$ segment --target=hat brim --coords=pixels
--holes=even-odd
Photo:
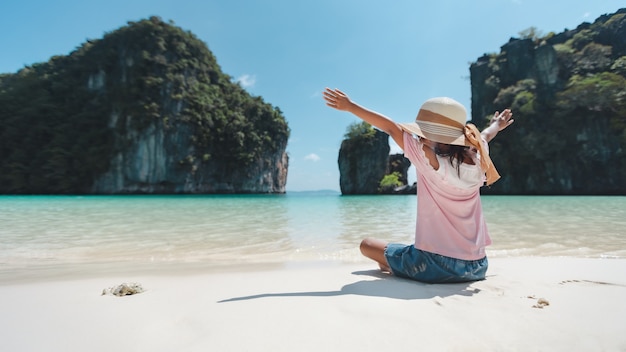
[[[401,129],[405,131],[419,136],[428,140],[440,143],[447,144],[463,146],[471,146],[466,140],[464,135],[461,131],[461,134],[457,136],[444,136],[440,134],[436,134],[425,131],[415,122],[409,123],[400,123],[399,125]]]

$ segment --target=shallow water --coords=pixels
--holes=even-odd
[[[81,264],[102,266],[183,265],[221,266],[279,262],[332,261],[364,261],[357,248],[361,238],[372,236],[396,242],[410,243],[413,238],[416,196],[346,196],[323,194],[295,193],[285,195],[175,196],[0,196],[0,278],[16,272],[36,271],[57,266]],[[493,244],[488,249],[489,257],[534,256],[561,256],[611,258],[626,258],[626,197],[593,197],[483,196],[483,205]]]

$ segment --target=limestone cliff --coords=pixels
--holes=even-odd
[[[338,162],[340,174],[340,186],[342,194],[347,195],[370,194],[415,194],[416,190],[415,185],[409,187],[407,174],[411,163],[403,154],[397,154],[389,155],[389,135],[375,128],[366,122],[362,121],[349,126],[341,145],[339,152]]]
[[[511,108],[514,114],[515,124],[500,134],[491,144],[492,158],[503,178],[491,187],[483,190],[486,194],[626,194],[626,8],[616,13],[602,16],[592,23],[583,23],[575,29],[556,34],[551,33],[543,37],[512,38],[497,54],[485,55],[471,65],[472,121],[480,126],[484,126],[494,111]]]
[[[254,163],[241,170],[235,166],[231,170],[216,163],[205,162],[190,156],[197,154],[196,148],[191,142],[192,132],[189,127],[183,125],[168,131],[161,123],[157,122],[139,131],[129,129],[128,134],[120,137],[131,141],[128,147],[116,154],[111,161],[109,170],[97,178],[90,193],[102,194],[113,193],[284,193],[287,175],[288,161],[287,155],[284,151],[286,145],[282,147],[282,152],[276,153],[269,152],[256,159]]]
[[[379,185],[381,180],[385,174],[387,169],[390,147],[389,149],[388,135],[382,131],[371,129],[372,133],[363,134],[344,139],[342,142],[339,153],[338,162],[340,174],[340,185],[341,193],[345,195],[368,194],[378,194]]]
[[[0,75],[0,155],[0,193],[112,194],[117,193],[284,193],[288,166],[286,147],[290,131],[282,112],[259,97],[252,97],[222,71],[206,45],[192,34],[156,17],[132,23],[95,40],[89,40],[67,56],[52,57],[49,62],[26,67],[15,74]]]

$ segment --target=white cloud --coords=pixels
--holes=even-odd
[[[252,87],[255,85],[256,81],[256,76],[252,75],[244,74],[237,78],[236,80],[242,87],[247,88]]]
[[[583,18],[588,18],[592,15],[588,12],[587,12],[583,14]]]
[[[317,154],[313,153],[311,153],[304,157],[305,160],[307,160],[311,161],[316,162],[320,160],[320,158]]]

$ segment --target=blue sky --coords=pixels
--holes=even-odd
[[[26,65],[47,61],[52,55],[66,55],[88,39],[95,39],[126,24],[155,15],[192,32],[209,46],[224,72],[240,82],[249,92],[282,110],[292,131],[287,150],[290,156],[287,191],[297,191],[326,189],[339,190],[338,151],[347,127],[358,119],[348,114],[332,110],[324,105],[320,92],[327,86],[344,90],[356,101],[401,122],[413,120],[422,101],[433,96],[450,96],[470,108],[469,64],[484,54],[499,52],[500,46],[532,25],[544,34],[573,28],[585,21],[591,22],[601,15],[614,12],[626,5],[622,0],[571,0],[567,1],[523,0],[407,0],[376,1],[366,0],[306,1],[284,0],[248,1],[238,0],[202,1],[172,0],[109,1],[67,0],[3,0],[0,5],[0,73],[15,72]]]

